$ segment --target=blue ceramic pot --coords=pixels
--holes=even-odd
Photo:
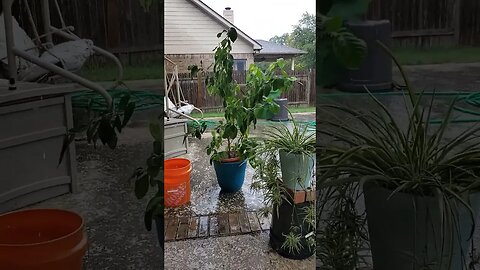
[[[240,161],[236,162],[220,162],[214,160],[213,163],[217,178],[218,183],[221,188],[223,192],[233,193],[239,191],[243,184],[245,178],[245,174],[247,162],[247,160]]]

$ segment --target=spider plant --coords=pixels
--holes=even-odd
[[[283,179],[285,175],[282,170],[281,160],[281,152],[298,155],[302,158],[308,161],[307,165],[313,165],[313,155],[315,151],[315,133],[307,131],[307,127],[300,127],[297,121],[293,120],[290,128],[285,125],[275,126],[270,126],[265,133],[265,138],[258,139],[255,158],[251,164],[255,169],[254,181],[251,186],[252,190],[262,192],[264,196],[264,203],[268,209],[273,209],[272,218],[272,224],[271,243],[278,241],[282,242],[280,246],[271,245],[276,249],[278,248],[279,253],[298,258],[308,257],[312,254],[315,246],[315,241],[313,236],[315,235],[315,206],[313,202],[307,202],[300,204],[294,204],[290,194],[287,190],[289,188]],[[292,168],[293,171],[300,169],[303,175],[305,171],[311,174],[311,170],[303,170],[300,168]]]
[[[278,151],[284,151],[288,153],[292,153],[301,155],[310,156],[314,154],[316,149],[315,146],[315,133],[309,131],[308,127],[301,127],[296,120],[294,120],[292,116],[292,126],[291,131],[287,125],[271,126],[269,130],[266,133],[266,148],[271,149],[275,149]]]
[[[317,269],[326,270],[332,270],[343,269],[347,270],[356,269],[361,265],[367,265],[366,255],[359,252],[368,249],[368,234],[366,230],[366,222],[365,211],[361,212],[356,205],[361,197],[361,189],[359,183],[351,183],[336,187],[332,187],[320,190],[317,199],[317,247],[316,251]]]
[[[432,218],[429,231],[433,231],[435,239],[441,239],[438,250],[431,256],[431,250],[425,253],[423,258],[417,258],[418,254],[414,254],[412,260],[421,261],[425,258],[433,260],[436,269],[462,269],[453,267],[455,245],[459,244],[460,227],[470,224],[470,238],[473,233],[476,214],[470,200],[471,194],[479,191],[480,183],[478,174],[475,172],[480,165],[480,144],[478,144],[478,134],[480,126],[476,124],[466,128],[452,137],[446,136],[450,126],[456,100],[452,101],[441,124],[435,128],[431,123],[434,95],[426,105],[424,97],[415,93],[397,60],[386,46],[379,42],[398,67],[405,82],[407,92],[405,98],[408,124],[404,128],[385,105],[369,92],[371,98],[380,110],[367,113],[345,106],[328,104],[319,106],[330,112],[333,121],[326,117],[320,121],[321,128],[316,131],[321,135],[333,139],[333,143],[323,143],[318,147],[326,156],[318,163],[318,186],[322,188],[355,182],[370,183],[390,191],[387,201],[407,194],[413,196],[427,198],[433,201],[426,210]],[[343,115],[353,122],[347,124],[338,122],[338,115]],[[415,213],[420,212],[416,199],[412,199]],[[460,257],[465,261],[464,247],[460,246]],[[466,215],[460,216],[460,208],[465,209]],[[416,224],[415,231],[425,224]],[[438,212],[438,218],[433,219],[434,212]],[[432,249],[438,247],[426,247]],[[431,265],[432,261],[426,262]]]

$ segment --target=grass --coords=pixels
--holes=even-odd
[[[316,108],[312,106],[313,107],[290,107],[289,109],[291,113],[302,113],[315,112]],[[221,112],[205,112],[204,114],[204,118],[210,118],[223,117],[225,113]],[[197,118],[201,118],[201,114],[196,112],[195,112],[191,114],[192,117]]]
[[[438,47],[436,48],[421,49],[415,48],[394,48],[393,51],[399,60],[401,64],[408,65],[433,64],[446,63],[459,63],[480,62],[480,47],[472,47],[444,48]],[[161,79],[163,76],[163,66],[160,60],[145,62],[141,65],[130,65],[124,67],[124,81],[130,80]],[[117,70],[115,66],[87,65],[80,71],[80,75],[94,81],[112,81],[116,78]]]
[[[435,48],[422,49],[414,48],[394,48],[393,51],[399,60],[401,64],[408,65],[433,64],[448,63],[461,63],[480,62],[480,47],[470,47],[448,48],[442,48],[439,47]]]

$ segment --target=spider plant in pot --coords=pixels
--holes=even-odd
[[[255,129],[258,114],[266,108],[275,108],[273,101],[267,98],[271,91],[287,88],[294,80],[283,71],[281,61],[274,62],[269,68],[269,72],[274,73],[280,69],[279,75],[272,76],[265,81],[265,74],[254,65],[250,65],[247,77],[247,84],[245,88],[240,88],[233,78],[233,67],[234,59],[231,54],[232,46],[237,37],[235,27],[217,34],[217,38],[224,37],[215,49],[213,69],[213,76],[208,79],[207,89],[210,94],[218,96],[223,100],[224,114],[224,121],[220,121],[218,125],[212,130],[212,140],[207,149],[207,154],[211,156],[211,163],[213,163],[219,185],[224,192],[236,192],[240,190],[244,181],[247,160],[254,156],[255,141],[249,137],[252,124]]]
[[[267,210],[272,209],[272,219],[270,233],[270,245],[281,255],[293,259],[303,259],[313,255],[315,248],[315,204],[313,200],[296,203],[289,189],[295,191],[297,186],[305,189],[311,186],[314,161],[313,157],[315,150],[315,137],[313,132],[308,131],[308,127],[300,127],[294,119],[290,129],[286,125],[272,126],[265,132],[266,136],[257,143],[255,162],[252,162],[255,173],[251,188],[264,194],[264,203]],[[283,168],[285,161],[290,162],[286,172]],[[287,156],[287,160],[282,159],[282,152],[292,156]]]
[[[292,127],[290,128],[286,125],[272,126],[267,135],[267,147],[278,151],[283,182],[286,187],[294,191],[299,190],[305,190],[312,185],[315,149],[315,133],[310,131],[307,126],[301,128],[295,120],[292,120]]]
[[[335,143],[322,143],[319,150],[324,151],[327,156],[318,164],[320,188],[352,182],[359,182],[363,184],[366,211],[374,269],[421,269],[454,270],[467,269],[466,260],[466,252],[474,231],[474,225],[480,206],[479,177],[476,173],[480,164],[480,147],[478,134],[480,127],[477,123],[460,131],[456,125],[455,134],[450,134],[451,120],[456,100],[452,101],[440,125],[434,127],[432,120],[434,95],[429,101],[420,94],[414,92],[400,65],[389,49],[383,44],[379,43],[392,58],[398,67],[405,81],[407,93],[405,98],[407,117],[406,127],[374,96],[369,92],[379,111],[364,112],[340,105],[325,105],[319,106],[332,114],[333,118],[343,114],[351,122],[331,120],[326,117],[321,120],[322,129],[317,130],[318,134],[334,139]]]

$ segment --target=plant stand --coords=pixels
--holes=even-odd
[[[73,87],[49,85],[32,83],[18,83],[15,91],[8,90],[8,82],[0,79],[0,124],[1,128],[0,137],[0,171],[2,175],[0,182],[0,213],[13,210],[67,193],[76,191],[76,167],[75,144],[71,144],[67,150],[63,162],[58,166],[59,157],[66,132],[73,127],[72,109],[69,95],[75,90]]]
[[[291,259],[296,259],[298,260],[305,259],[313,255],[315,251],[315,247],[309,248],[306,236],[315,237],[314,229],[306,222],[304,220],[306,216],[306,209],[315,203],[315,191],[311,189],[306,191],[294,191],[287,188],[287,193],[291,194],[296,198],[295,201],[287,194],[278,208],[278,214],[277,216],[276,205],[273,206],[272,219],[270,233],[270,244],[273,249],[282,256]],[[298,252],[291,252],[287,249],[282,247],[285,240],[285,236],[291,231],[291,227],[297,227],[301,229],[295,233],[301,233],[301,238],[300,242],[302,246]]]

